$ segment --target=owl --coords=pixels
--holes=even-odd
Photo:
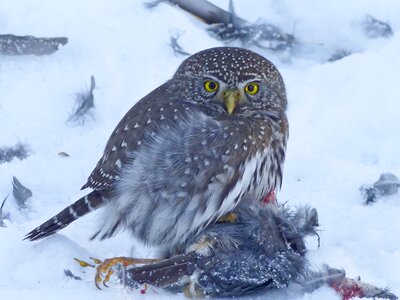
[[[183,61],[172,78],[151,92],[135,104],[122,119],[110,136],[103,154],[82,189],[90,189],[86,195],[26,235],[26,239],[35,240],[49,236],[91,211],[104,208],[98,229],[91,238],[107,239],[122,229],[126,229],[143,242],[151,246],[157,246],[169,253],[204,230],[207,226],[232,211],[245,198],[262,199],[272,191],[280,188],[288,134],[288,123],[286,115],[287,101],[284,82],[277,68],[263,56],[249,50],[233,47],[219,47],[200,51]]]

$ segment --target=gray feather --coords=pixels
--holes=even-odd
[[[75,107],[73,112],[70,117],[69,116],[68,122],[75,122],[81,125],[84,124],[85,120],[84,118],[88,113],[90,109],[94,107],[94,97],[93,92],[95,88],[95,80],[94,76],[91,76],[91,79],[90,88],[87,90],[76,94]]]
[[[32,191],[20,183],[20,182],[14,175],[13,178],[13,195],[20,209],[26,208],[26,202],[31,196],[32,198]]]

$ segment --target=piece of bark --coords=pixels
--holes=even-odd
[[[147,6],[151,8],[161,2],[166,2],[176,6],[190,13],[210,26],[207,30],[211,35],[217,39],[228,43],[236,40],[240,40],[245,48],[254,45],[263,48],[270,49],[276,51],[283,51],[292,48],[296,41],[294,36],[283,32],[275,25],[263,23],[255,24],[249,22],[237,16],[234,9],[232,0],[229,5],[229,11],[224,10],[213,4],[205,0],[188,1],[186,0],[166,0],[153,2]]]
[[[67,44],[68,38],[64,37],[46,38],[40,38],[32,36],[18,36],[10,34],[0,35],[0,54],[7,55],[48,55],[53,53],[59,49],[63,45]]]

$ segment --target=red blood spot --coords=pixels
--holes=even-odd
[[[277,204],[277,199],[276,194],[274,189],[272,189],[263,199],[262,203],[266,205],[267,204]]]
[[[360,297],[360,298],[364,297],[364,292],[361,286],[360,286],[355,282],[346,278],[345,277],[342,281],[336,282],[331,283],[331,287],[337,292],[341,295],[343,300],[348,300],[354,297]]]

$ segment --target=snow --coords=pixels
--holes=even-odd
[[[100,292],[93,285],[93,269],[84,270],[73,261],[74,256],[85,260],[90,256],[101,258],[132,255],[152,257],[152,250],[144,248],[124,233],[104,242],[89,242],[88,237],[95,231],[97,212],[75,222],[55,236],[39,242],[21,241],[24,235],[84,194],[80,189],[101,155],[109,135],[120,119],[135,102],[172,76],[183,57],[174,55],[168,43],[171,34],[181,34],[179,41],[185,51],[192,53],[221,44],[206,33],[204,25],[189,15],[167,4],[161,4],[153,10],[146,9],[141,1],[77,1],[1,0],[0,5],[0,32],[36,36],[68,36],[69,43],[51,56],[0,56],[0,147],[12,146],[18,143],[29,144],[30,156],[26,159],[0,164],[0,201],[10,194],[3,210],[11,215],[0,230],[0,299],[131,299],[136,296],[151,299],[167,299],[173,296],[161,291],[142,295],[138,292],[129,293],[115,285]],[[292,32],[307,46],[292,56],[279,56],[264,50],[252,48],[275,62],[282,74],[288,91],[290,134],[282,190],[278,196],[280,202],[289,201],[289,205],[308,204],[318,209],[321,226],[321,247],[313,239],[309,240],[309,259],[314,266],[327,263],[334,267],[344,268],[350,277],[360,276],[365,281],[380,286],[389,286],[395,294],[400,294],[400,194],[383,199],[371,206],[364,206],[358,189],[362,184],[375,182],[381,173],[388,171],[400,176],[400,100],[400,5],[398,1],[337,1],[253,0],[235,2],[235,10],[241,17],[254,22],[261,18],[282,27],[287,32]],[[91,74],[96,78],[95,107],[82,126],[66,122],[73,109],[75,94],[89,86]],[[390,39],[367,39],[360,26],[366,14],[391,24],[394,34]],[[33,191],[26,210],[19,210],[12,196],[12,175]],[[340,299],[331,289],[323,288],[298,299]],[[337,49],[344,49],[354,54],[328,64],[325,60]],[[77,281],[65,277],[63,269],[68,269],[85,280]],[[213,1],[225,9],[228,1]],[[68,153],[69,157],[57,155],[62,151]]]

